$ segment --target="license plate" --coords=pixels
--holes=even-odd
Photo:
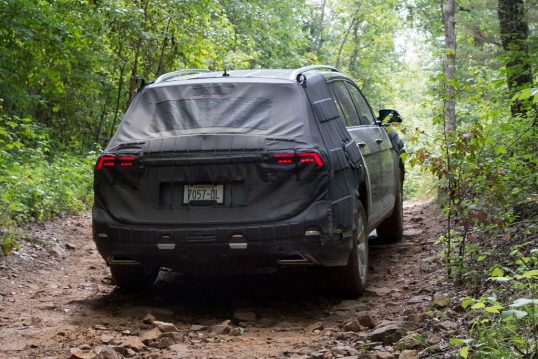
[[[184,185],[183,203],[188,204],[192,202],[204,202],[222,204],[223,202],[224,185],[220,184],[216,185],[210,184],[197,184],[193,185]]]

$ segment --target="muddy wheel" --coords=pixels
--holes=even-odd
[[[342,295],[349,297],[355,297],[361,295],[364,291],[367,278],[368,266],[368,251],[367,228],[366,217],[364,209],[360,201],[357,201],[353,234],[353,247],[347,265],[342,267],[329,268],[332,282],[336,287],[335,289]]]
[[[400,184],[399,189],[396,195],[395,207],[390,217],[386,219],[376,228],[377,234],[379,239],[386,242],[395,242],[401,240],[403,235],[403,197],[402,193],[403,189],[403,184],[401,181]]]
[[[121,289],[128,292],[138,291],[150,288],[157,278],[159,272],[159,268],[153,267],[147,267],[140,265],[111,265],[110,269],[112,277],[116,285]]]

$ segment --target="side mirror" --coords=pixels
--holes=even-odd
[[[388,125],[396,122],[401,123],[402,119],[398,111],[391,109],[380,109],[379,111],[379,115],[377,118],[377,123],[381,125]]]

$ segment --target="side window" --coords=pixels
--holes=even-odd
[[[329,84],[332,90],[336,100],[344,115],[345,122],[348,127],[352,126],[356,126],[360,125],[360,120],[356,109],[343,81],[336,81]]]
[[[346,115],[342,109],[342,106],[340,102],[336,99],[336,95],[332,86],[330,86],[330,90],[332,95],[340,117],[346,126],[347,126],[348,119],[347,119]]]
[[[368,104],[362,95],[356,87],[349,83],[346,84],[346,85],[352,98],[353,102],[360,113],[362,125],[370,125],[375,124],[375,118]]]

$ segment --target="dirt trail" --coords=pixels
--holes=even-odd
[[[442,228],[432,204],[424,202],[406,202],[405,207],[405,239],[395,244],[376,244],[375,238],[371,238],[369,288],[363,296],[355,300],[340,300],[325,290],[321,276],[299,272],[285,272],[269,275],[233,276],[204,279],[190,279],[171,272],[162,272],[154,289],[144,294],[123,294],[112,285],[107,267],[99,256],[91,239],[90,219],[87,214],[29,227],[27,237],[34,238],[12,256],[0,258],[0,358],[305,358],[386,358],[447,357],[447,337],[458,330],[456,306],[452,303],[433,244]]]

